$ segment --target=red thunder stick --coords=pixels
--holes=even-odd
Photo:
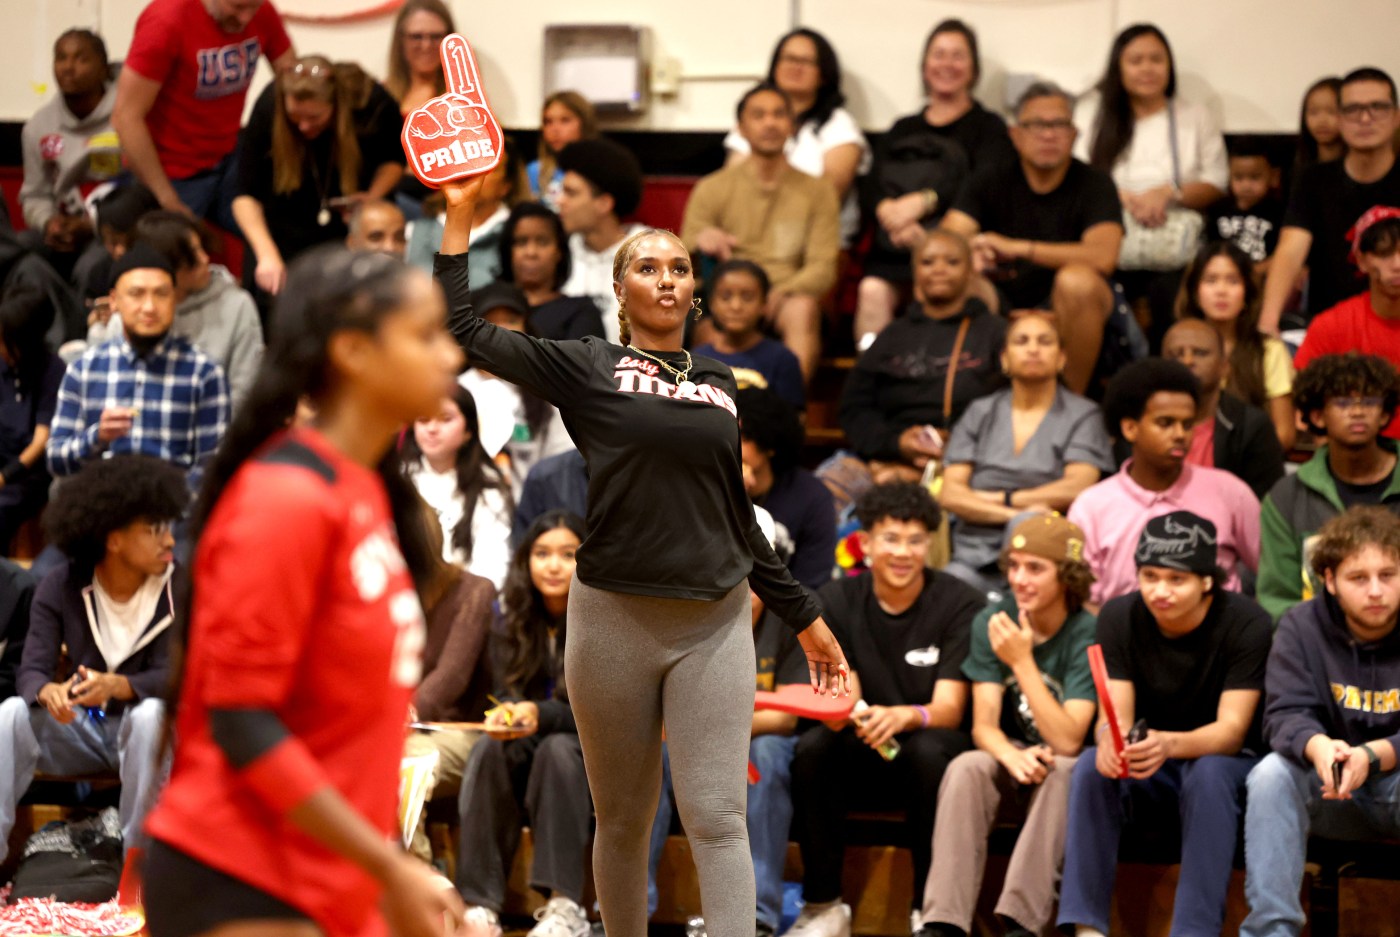
[[[1087,648],[1090,666],[1100,703],[1111,734],[1115,750],[1120,759],[1123,759],[1125,745],[1110,692],[1108,674],[1101,646],[1095,643]],[[1120,777],[1128,778],[1128,764],[1123,760]]]
[[[503,154],[503,133],[487,103],[471,48],[461,35],[454,33],[443,38],[440,53],[447,91],[409,114],[404,124],[401,138],[409,166],[417,178],[428,186],[437,187],[446,182],[489,172],[497,165]]]
[[[777,691],[755,691],[755,709],[783,711],[806,718],[829,721],[848,718],[855,701],[849,697],[828,697],[814,696],[808,684],[790,684],[781,686]]]

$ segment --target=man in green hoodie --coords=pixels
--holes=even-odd
[[[1308,560],[1317,531],[1329,519],[1356,505],[1385,505],[1400,514],[1400,472],[1395,443],[1379,435],[1395,413],[1400,395],[1400,380],[1394,367],[1381,357],[1350,352],[1344,355],[1325,355],[1314,360],[1297,377],[1294,386],[1294,403],[1314,433],[1326,438],[1313,457],[1294,474],[1277,481],[1263,501],[1261,516],[1261,556],[1256,597],[1276,622],[1293,606],[1321,592]]]

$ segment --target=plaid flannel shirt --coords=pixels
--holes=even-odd
[[[46,454],[51,473],[58,477],[75,473],[91,458],[131,453],[153,456],[186,470],[190,489],[197,492],[205,462],[212,456],[226,429],[230,410],[229,390],[221,367],[187,340],[167,334],[146,356],[138,356],[123,334],[86,352],[68,367],[60,387]],[[130,433],[107,443],[98,441],[98,426],[103,410],[114,406],[137,410]]]

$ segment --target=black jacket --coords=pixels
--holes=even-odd
[[[1285,455],[1270,418],[1264,411],[1227,392],[1222,392],[1216,407],[1213,453],[1214,467],[1230,472],[1246,483],[1261,501],[1277,481],[1284,476]],[[1114,458],[1120,466],[1131,454],[1130,446],[1121,438],[1114,444]]]

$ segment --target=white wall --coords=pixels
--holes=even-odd
[[[919,103],[918,59],[928,28],[944,16],[962,16],[980,33],[985,73],[978,94],[990,107],[1001,108],[1007,72],[1033,73],[1081,91],[1099,75],[1114,34],[1124,25],[1143,20],[1157,22],[1173,41],[1186,94],[1207,99],[1222,112],[1228,131],[1294,131],[1301,92],[1316,77],[1371,63],[1400,75],[1400,3],[1395,0],[1021,0],[688,0],[447,0],[478,54],[490,99],[504,125],[523,127],[536,125],[542,82],[543,28],[549,23],[620,22],[650,26],[657,51],[680,59],[683,77],[679,96],[655,101],[648,114],[613,125],[656,130],[715,130],[728,127],[737,95],[765,70],[772,41],[797,20],[828,35],[842,58],[851,110],[868,130],[881,130]],[[51,40],[68,25],[95,26],[106,37],[114,59],[125,53],[136,15],[147,0],[0,0],[7,14],[0,36],[0,120],[24,120],[52,90],[49,71]],[[390,17],[352,25],[292,27],[299,50],[358,60],[377,75],[384,71]],[[279,0],[281,10],[323,15],[375,6],[380,0]]]

